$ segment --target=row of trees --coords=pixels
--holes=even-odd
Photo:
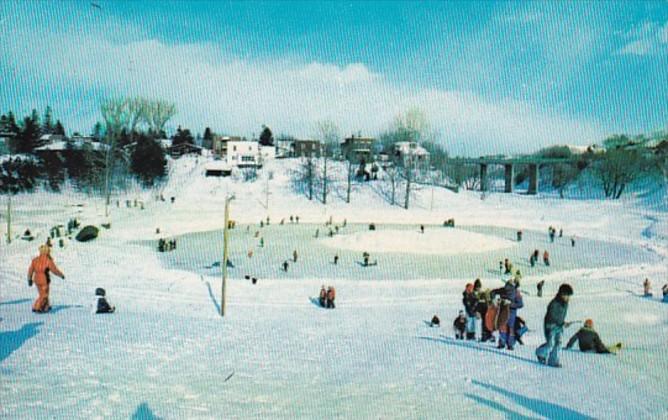
[[[356,156],[344,156],[339,148],[341,137],[338,127],[332,121],[322,121],[317,124],[314,138],[320,141],[321,145],[320,157],[305,157],[292,176],[293,184],[298,191],[305,193],[310,200],[318,197],[322,203],[326,204],[333,187],[335,192],[349,203],[354,181],[378,180],[376,190],[392,205],[399,204],[398,191],[404,191],[402,206],[409,208],[416,182],[424,182],[432,167],[444,165],[447,159],[447,153],[436,140],[436,134],[431,128],[425,116],[421,111],[414,109],[396,117],[394,122],[381,135],[373,150],[374,154],[383,154],[389,158],[381,162],[367,162],[363,159],[358,160]],[[410,142],[424,147],[430,153],[430,163],[426,165],[418,165],[416,154],[411,152],[401,156],[395,152],[395,145],[399,142]],[[340,157],[345,168],[345,184],[341,186],[331,174],[332,160],[336,157]],[[336,162],[337,168],[341,168],[341,162]]]
[[[11,110],[6,114],[0,115],[0,133],[6,133],[13,134],[7,146],[10,152],[15,154],[20,153],[33,153],[36,148],[41,146],[40,139],[44,134],[48,134],[65,135],[65,130],[63,125],[59,120],[53,121],[53,115],[51,107],[47,106],[42,116],[34,108],[31,114],[26,116],[17,123],[15,115]]]

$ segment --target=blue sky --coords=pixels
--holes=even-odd
[[[508,153],[529,151],[553,143],[587,144],[601,141],[607,134],[647,132],[668,128],[668,1],[638,2],[321,2],[116,2],[99,0],[100,10],[88,2],[0,2],[0,110],[23,114],[50,104],[69,130],[88,131],[99,117],[99,100],[114,96],[139,95],[175,101],[178,112],[171,125],[181,124],[201,133],[206,125],[218,132],[250,136],[266,123],[276,132],[312,137],[318,120],[334,120],[343,133],[358,132],[374,135],[389,127],[396,115],[416,107],[424,111],[440,141],[454,154]]]

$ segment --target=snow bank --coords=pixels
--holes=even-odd
[[[454,255],[503,249],[515,246],[514,242],[497,237],[458,229],[444,228],[426,230],[424,234],[418,231],[394,230],[396,229],[357,232],[353,234],[338,235],[332,238],[325,238],[320,241],[329,248],[343,249],[361,252],[365,251],[377,253],[403,253],[437,255]]]

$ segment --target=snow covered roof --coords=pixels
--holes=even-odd
[[[231,170],[232,168],[231,166],[224,161],[220,160],[216,160],[216,161],[209,162],[205,164],[205,170],[210,171],[219,171],[223,170],[224,171]]]
[[[412,154],[418,156],[429,156],[429,152],[426,149],[414,142],[398,142],[394,144],[394,150],[399,153],[403,155]]]
[[[56,141],[34,149],[37,151],[62,151],[67,149],[68,142],[62,140],[60,141]],[[97,151],[106,150],[108,149],[108,145],[98,142],[87,142],[80,140],[82,141],[71,141],[71,144],[76,148],[80,148],[84,146],[84,144],[90,145],[93,150]]]

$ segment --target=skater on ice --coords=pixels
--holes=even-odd
[[[543,254],[543,261],[545,266],[550,266],[550,256],[548,251],[546,249]]]
[[[97,288],[95,292],[96,304],[96,309],[95,313],[98,314],[112,313],[115,312],[115,306],[110,305],[106,298],[106,291],[102,288]]]
[[[564,329],[571,325],[571,322],[564,321],[567,315],[569,301],[573,293],[572,287],[568,284],[562,284],[559,288],[557,294],[549,304],[544,319],[544,333],[546,342],[536,349],[536,355],[539,362],[554,367],[561,367],[559,359],[559,352],[562,340]]]
[[[436,315],[434,315],[431,320],[429,326],[432,327],[440,327],[440,320],[438,316]]]
[[[49,302],[50,272],[64,280],[65,276],[56,265],[50,254],[50,248],[44,244],[39,247],[39,255],[32,260],[28,272],[28,285],[32,286],[34,282],[38,290],[38,296],[32,306],[32,311],[38,313],[43,313],[48,312],[51,308]]]
[[[538,282],[536,286],[537,288],[537,297],[542,297],[544,284],[545,284],[545,280],[542,280]]]
[[[287,273],[288,271],[289,264],[287,260],[285,260],[282,265],[283,271]]]
[[[577,341],[581,352],[594,352],[600,354],[606,354],[615,353],[622,347],[621,342],[611,346],[605,346],[601,340],[598,334],[594,329],[592,319],[587,319],[582,327],[571,337],[566,346],[565,349],[570,349]]]
[[[662,287],[662,293],[663,295],[662,300],[664,303],[668,303],[668,283]]]

